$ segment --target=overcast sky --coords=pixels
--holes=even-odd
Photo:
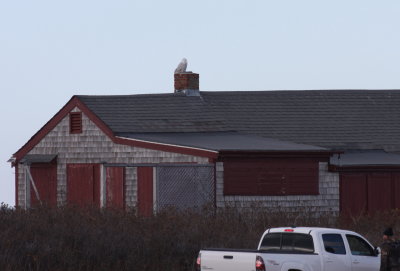
[[[337,0],[333,1],[285,0],[249,0],[245,1],[223,0],[180,1],[176,0],[144,1],[74,1],[44,1],[0,0],[0,88],[1,92],[0,201],[14,206],[14,171],[6,161],[63,106],[74,94],[111,94],[164,93],[173,92],[173,71],[184,56],[188,59],[188,70],[200,73],[200,89],[204,91],[308,89],[400,89],[400,0]]]

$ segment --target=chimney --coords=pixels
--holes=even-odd
[[[188,96],[200,96],[199,89],[199,74],[191,72],[192,71],[186,71],[187,65],[187,61],[184,57],[175,70],[174,75],[174,83],[175,93],[185,93],[187,97]]]
[[[184,93],[188,96],[200,96],[199,89],[199,74],[191,72],[185,72],[183,73],[175,73],[174,76],[174,81],[175,93],[179,93],[183,92]]]

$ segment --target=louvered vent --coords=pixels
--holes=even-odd
[[[82,133],[82,116],[81,112],[74,112],[70,113],[70,133]]]

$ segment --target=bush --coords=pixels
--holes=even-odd
[[[152,217],[137,217],[134,211],[125,211],[106,209],[66,207],[56,208],[40,208],[29,210],[15,209],[2,205],[0,209],[0,266],[5,270],[192,270],[195,258],[200,248],[210,247],[243,248],[255,249],[262,233],[269,227],[298,225],[303,226],[334,227],[353,230],[362,234],[374,243],[379,245],[383,227],[390,225],[398,229],[400,214],[396,211],[377,214],[373,216],[343,217],[326,216],[317,218],[302,214],[288,214],[281,212],[270,212],[261,208],[254,208],[244,211],[239,211],[234,208],[227,208],[216,211],[212,208],[197,210],[178,211],[173,209],[165,210]]]

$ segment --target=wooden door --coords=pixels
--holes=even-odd
[[[340,176],[340,208],[342,212],[346,214],[357,215],[368,210],[367,197],[367,183],[366,174],[362,173],[342,173]]]
[[[30,192],[31,204],[32,207],[39,205],[41,200],[44,205],[53,207],[57,205],[57,163],[33,163],[30,167],[30,172],[31,174],[39,195],[40,201],[38,200],[34,189],[31,182]]]
[[[106,207],[116,208],[123,209],[125,205],[124,189],[125,183],[125,167],[107,167],[106,172]]]
[[[400,209],[400,173],[396,172],[397,173],[393,173],[392,178],[393,182],[392,184],[392,188],[393,208],[396,209]]]
[[[68,203],[80,206],[87,206],[89,205],[100,206],[100,165],[96,164],[67,164],[67,199]]]
[[[369,173],[367,178],[368,180],[368,212],[372,214],[373,213],[392,209],[392,186],[391,173]]]
[[[151,216],[153,213],[153,167],[138,167],[137,169],[138,189],[137,193],[138,201],[138,214],[144,216]]]
[[[224,195],[236,195],[263,196],[298,195],[319,195],[319,167],[318,160],[301,158],[248,158],[246,159],[228,158],[224,160]]]

